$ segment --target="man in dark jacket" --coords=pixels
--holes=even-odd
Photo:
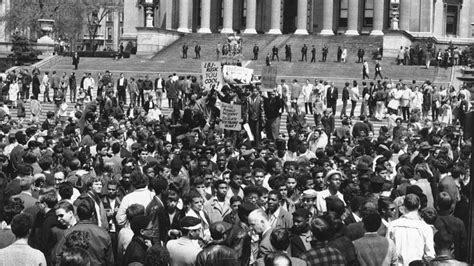
[[[69,77],[70,96],[70,100],[73,104],[76,100],[76,94],[77,86],[76,77],[74,72],[73,71]]]
[[[211,236],[213,240],[205,246],[203,250],[197,255],[196,262],[195,266],[227,265],[225,266],[236,266],[240,265],[240,263],[237,252],[224,244],[227,238],[228,232],[232,229],[232,225],[228,223],[224,222],[217,222],[210,225],[210,230]]]
[[[350,97],[349,87],[350,83],[348,82],[346,82],[345,85],[344,89],[343,87],[342,98],[343,106],[341,112],[341,119],[346,116],[347,103]]]
[[[338,88],[334,86],[334,84],[333,82],[329,88],[328,88],[326,97],[327,99],[327,106],[331,108],[334,115],[336,115],[336,110],[338,95]]]
[[[139,215],[134,217],[130,223],[131,224],[131,228],[134,234],[131,241],[126,250],[123,259],[123,265],[128,265],[132,263],[139,263],[144,264],[146,263],[147,253],[148,248],[151,247],[151,242],[150,240],[152,231],[150,222],[151,218],[145,215]]]
[[[265,127],[266,135],[267,133],[267,138],[275,140],[279,137],[279,130],[280,126],[281,112],[283,112],[283,103],[279,95],[275,95],[275,91],[268,91],[268,97],[264,99],[264,109],[267,120]]]

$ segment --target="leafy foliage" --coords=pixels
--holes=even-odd
[[[13,34],[12,39],[13,45],[11,50],[12,52],[13,53],[9,55],[9,58],[15,61],[15,64],[21,64],[25,63],[32,62],[38,59],[38,56],[39,52],[32,47],[29,41],[26,37],[22,35],[17,33],[18,34]]]

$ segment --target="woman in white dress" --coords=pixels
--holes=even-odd
[[[10,83],[9,92],[9,101],[10,101],[12,106],[15,108],[17,104],[19,90],[20,86],[18,82],[15,80],[11,85]]]

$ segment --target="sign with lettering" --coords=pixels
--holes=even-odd
[[[264,66],[262,70],[261,82],[262,90],[263,91],[267,91],[275,89],[277,86],[276,77],[277,79],[277,67],[275,66]]]
[[[223,68],[223,77],[226,82],[232,84],[250,84],[252,80],[253,74],[253,69],[242,67],[231,65],[224,65]]]
[[[237,131],[241,131],[242,113],[241,105],[223,103],[222,101],[221,105],[220,112],[220,119],[221,121],[220,125],[222,129]]]
[[[203,84],[204,90],[211,90],[213,87],[216,91],[220,91],[222,87],[223,83],[221,64],[220,62],[202,62],[201,64],[202,68],[202,72]]]

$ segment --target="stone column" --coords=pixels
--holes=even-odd
[[[373,28],[370,34],[373,35],[383,35],[383,31],[384,17],[384,1],[380,1],[374,0],[373,23]]]
[[[334,35],[333,24],[333,14],[334,10],[333,0],[324,0],[323,5],[323,28],[320,34],[323,35]]]
[[[399,28],[402,30],[409,31],[410,22],[411,6],[411,0],[400,0],[400,6],[399,10],[400,10]]]
[[[246,28],[243,33],[246,34],[257,34],[256,29],[256,8],[257,10],[256,1],[258,0],[246,0],[247,2],[246,21]]]
[[[223,29],[221,30],[221,34],[222,33],[230,34],[234,32],[233,29],[233,0],[224,0],[223,3],[224,6]]]
[[[211,0],[201,0],[201,24],[200,29],[196,32],[201,33],[211,33],[210,26],[210,22],[211,4]]]
[[[348,0],[348,28],[346,32],[345,31],[345,35],[359,35],[358,28],[359,8],[359,0]]]
[[[307,4],[307,0],[296,0],[298,1],[297,6],[297,28],[295,32],[295,34],[304,35],[308,35],[307,26],[307,13],[308,9]]]
[[[270,34],[282,34],[280,27],[280,23],[281,17],[280,19],[281,13],[281,0],[275,0],[271,1],[271,3],[272,7],[271,8],[271,27],[269,31],[267,32]]]
[[[469,0],[465,1],[464,0],[463,3],[461,7],[459,19],[459,34],[458,34],[460,38],[470,38],[471,36],[471,14],[470,16],[471,10],[471,1]]]
[[[188,24],[189,4],[189,0],[180,0],[179,3],[179,26],[177,30],[177,31],[182,32],[188,33],[190,30]]]
[[[433,30],[433,34],[436,36],[442,36],[443,34],[443,26],[444,18],[443,20],[444,14],[444,1],[442,0],[435,0],[434,13]]]

